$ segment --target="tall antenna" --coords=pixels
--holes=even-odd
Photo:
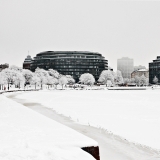
[[[29,50],[28,52],[28,57],[29,55]]]

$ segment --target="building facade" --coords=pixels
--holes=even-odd
[[[32,61],[32,59],[30,55],[28,55],[25,59],[23,63],[23,69],[30,69],[30,65]]]
[[[9,64],[5,63],[6,64],[1,64],[0,67],[0,71],[1,71],[6,68],[9,68]]]
[[[108,62],[101,54],[96,52],[80,51],[45,51],[47,52],[42,52],[36,55],[36,57],[34,57],[30,65],[30,70],[34,72],[37,67],[42,68],[46,70],[51,69],[57,70],[60,73],[64,75],[71,75],[77,82],[81,74],[86,73],[90,73],[94,76],[96,80],[98,79],[101,72],[108,69]]]
[[[134,63],[133,59],[131,59],[127,57],[123,57],[123,58],[117,60],[117,70],[121,71],[123,78],[131,78],[131,73],[132,73],[134,69],[133,65],[134,67]]]
[[[136,76],[141,77],[143,75],[147,78],[149,78],[149,70],[145,69],[139,69],[141,70],[136,70],[131,73],[131,78],[135,78]]]
[[[160,55],[159,57],[158,55],[156,60],[153,60],[153,62],[150,62],[149,65],[149,83],[153,84],[153,80],[155,76],[158,78],[158,83],[160,83]]]

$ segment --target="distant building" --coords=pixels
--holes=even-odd
[[[30,55],[28,55],[27,58],[26,57],[23,63],[23,69],[30,69],[30,66],[32,59]]]
[[[146,67],[144,66],[138,65],[140,66],[134,66],[134,71],[142,69],[146,69]]]
[[[117,60],[117,70],[121,71],[123,78],[131,78],[131,73],[133,72],[134,68],[133,66],[135,65],[133,65],[134,63],[133,59],[131,59],[127,57],[123,57],[123,58]]]
[[[131,78],[135,78],[136,76],[141,77],[143,75],[147,78],[149,78],[149,70],[147,69],[139,69],[141,70],[136,70],[131,73]]]
[[[5,63],[6,64],[1,64],[0,67],[0,71],[1,71],[6,68],[9,68],[9,64]]]
[[[158,83],[160,83],[160,55],[159,57],[158,55],[156,60],[153,60],[153,62],[150,62],[149,65],[149,83],[153,84],[153,80],[155,76],[158,78]]]

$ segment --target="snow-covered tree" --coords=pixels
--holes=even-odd
[[[137,86],[140,86],[140,77],[136,76],[135,77],[135,82]]]
[[[49,85],[53,85],[54,83],[54,77],[50,76],[47,77],[47,82],[48,88],[49,90]]]
[[[74,84],[75,82],[74,78],[70,75],[66,75],[67,81],[68,81],[67,84]]]
[[[56,70],[50,69],[49,68],[48,73],[49,75],[53,77],[58,79],[59,78],[59,74]]]
[[[118,84],[123,84],[124,80],[123,82],[123,79],[121,71],[117,70],[115,74],[115,78],[114,76],[115,80],[115,82]]]
[[[111,87],[113,83],[112,84],[111,80],[107,80],[107,85],[106,83],[107,87]]]
[[[146,81],[147,79],[143,74],[140,78],[140,84],[144,86],[145,84],[146,86]]]
[[[157,84],[158,82],[158,78],[155,76],[153,80],[153,83]]]
[[[130,79],[126,78],[124,78],[124,84],[127,85],[128,85],[128,84],[130,81]]]
[[[149,84],[149,78],[146,78],[146,84],[144,85],[148,86]]]
[[[113,77],[115,81],[116,76],[116,72],[112,71],[110,71],[113,76]]]
[[[130,81],[131,83],[135,83],[135,78],[131,78]]]
[[[59,74],[58,79],[59,79],[64,76],[66,75]]]
[[[9,67],[10,69],[18,72],[22,72],[23,69],[20,67],[13,65]]]
[[[95,83],[95,79],[93,75],[89,73],[85,73],[81,75],[79,79],[82,84],[89,85],[93,85]]]
[[[35,70],[35,74],[39,77],[41,86],[41,90],[43,86],[43,84],[47,84],[47,77],[49,76],[47,71],[43,69],[38,68]]]
[[[62,76],[59,80],[59,83],[62,87],[63,90],[63,86],[67,84],[68,83],[67,78],[66,76]]]
[[[0,90],[3,89],[3,85],[6,84],[5,76],[1,71],[0,74]]]
[[[51,69],[49,69],[48,72],[49,76],[52,76],[53,77],[52,81],[53,79],[53,83],[55,86],[56,89],[57,87],[57,86],[59,83],[59,79],[63,76],[65,76],[60,74],[59,73],[59,72],[55,70]]]
[[[13,82],[17,87],[18,85],[19,90],[20,88],[21,87],[19,86],[24,85],[25,81],[25,79],[22,74],[23,73],[21,73],[17,71],[15,71],[16,73],[13,78]]]
[[[111,71],[109,70],[103,70],[101,74],[100,75],[99,80],[98,78],[98,82],[105,84],[107,84],[107,82],[109,79],[112,83],[113,85],[114,81],[114,77]]]
[[[30,83],[31,80],[33,76],[33,72],[31,72],[31,71],[27,69],[23,69],[22,72],[23,75],[25,79],[25,84]]]
[[[13,70],[9,68],[5,68],[4,71],[3,69],[1,73],[5,76],[5,80],[8,85],[8,91],[10,87],[9,87],[12,82],[13,85],[14,81],[15,77],[16,77],[17,71]]]
[[[35,89],[36,89],[36,85],[40,83],[40,78],[35,74],[33,74],[32,79],[31,77],[30,83],[35,85]]]
[[[25,83],[25,80],[23,76],[23,69],[20,67],[13,65],[8,69],[12,70],[12,71],[17,74],[14,75],[13,82],[12,83],[16,85],[16,86],[20,88],[20,85]]]
[[[55,87],[56,90],[57,88],[58,83],[59,85],[59,80],[56,78],[54,78],[53,81],[53,83]]]

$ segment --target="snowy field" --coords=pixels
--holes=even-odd
[[[92,90],[82,90],[76,91],[72,90],[50,91],[45,90],[47,91],[42,91],[26,93],[17,96],[17,98],[24,99],[28,102],[39,103],[46,107],[51,108],[57,112],[62,114],[71,118],[78,123],[95,126],[99,128],[103,128],[112,133],[130,141],[133,142],[151,147],[160,150],[160,107],[159,100],[160,90],[150,90],[128,91],[114,91],[102,90],[96,91]]]
[[[40,114],[33,111],[14,101],[9,99],[3,95],[0,95],[0,160],[76,160],[94,160],[94,158],[89,154],[81,149],[81,147],[90,146],[98,146],[97,142],[73,130],[50,119]]]

